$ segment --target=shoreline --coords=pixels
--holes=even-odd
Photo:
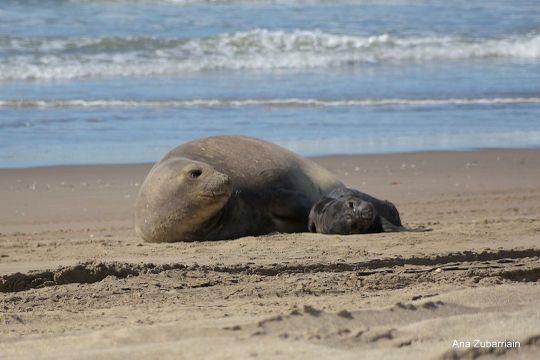
[[[304,156],[305,157],[313,160],[337,157],[368,157],[389,156],[412,155],[416,154],[461,153],[489,152],[492,151],[536,151],[540,150],[540,144],[539,146],[519,147],[507,147],[470,148],[450,150],[422,150],[398,152],[364,153],[345,153],[327,154]],[[56,164],[29,166],[0,167],[0,171],[7,170],[40,169],[43,168],[64,168],[69,167],[102,166],[137,166],[152,165],[158,161],[159,159],[154,162],[126,162],[104,163],[78,163]]]

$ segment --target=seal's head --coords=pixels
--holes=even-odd
[[[341,197],[338,199],[329,197],[325,197],[312,208],[309,218],[309,231],[327,234],[340,234],[344,235],[351,234],[358,234],[374,232],[378,231],[381,226],[380,220],[376,213],[374,206],[369,202],[353,197]]]
[[[217,215],[227,202],[232,192],[232,184],[228,176],[218,171],[208,164],[183,158],[171,158],[154,165],[141,187],[135,206],[135,230],[145,241],[156,242],[192,241],[202,239],[201,231],[204,230],[204,225]]]

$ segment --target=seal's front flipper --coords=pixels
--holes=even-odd
[[[297,191],[291,190],[280,189],[271,194],[272,198],[270,205],[270,211],[273,217],[277,227],[282,232],[303,232],[308,231],[308,219],[311,208],[313,204],[306,195]]]
[[[381,224],[383,232],[400,232],[409,231],[408,229],[400,225],[396,225],[392,223],[385,218],[380,216]]]
[[[426,228],[408,228],[401,225],[396,225],[392,223],[386,219],[380,216],[382,228],[384,232],[427,232],[432,231],[432,229]]]
[[[413,232],[429,232],[434,230],[430,228],[418,227],[420,228],[406,228],[405,227],[406,231]]]

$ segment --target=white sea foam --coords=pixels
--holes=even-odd
[[[65,100],[0,100],[0,108],[114,108],[118,107],[131,108],[156,108],[167,107],[190,108],[196,107],[207,108],[218,108],[271,107],[283,108],[288,107],[437,107],[442,106],[505,105],[540,104],[540,97],[510,97],[508,98],[457,98],[435,99],[359,99],[337,100],[289,98],[283,99],[244,99],[238,100],[216,99],[142,100],[85,100],[81,99]]]
[[[113,2],[122,3],[160,3],[180,5],[289,5],[293,6],[312,5],[323,5],[327,4],[331,5],[340,4],[375,4],[379,5],[412,4],[419,4],[426,0],[69,0],[70,2],[77,3]]]
[[[115,38],[24,39],[4,37],[0,39],[0,51],[7,55],[0,62],[0,81],[19,80],[45,80],[87,78],[118,77],[171,76],[193,72],[217,70],[260,70],[321,68],[347,66],[360,66],[366,63],[399,62],[421,62],[493,58],[526,59],[540,59],[540,34],[493,39],[468,39],[452,37],[397,37],[386,34],[368,37],[331,34],[318,31],[271,31],[259,30],[226,34],[213,37],[188,39],[170,39],[135,37]]]

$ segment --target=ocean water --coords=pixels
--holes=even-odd
[[[172,0],[8,0],[0,2],[0,167],[20,167],[65,164],[146,162],[158,160],[167,150],[184,141],[219,134],[244,134],[267,139],[305,155],[383,153],[417,151],[540,146],[540,0],[360,0],[356,1]]]

